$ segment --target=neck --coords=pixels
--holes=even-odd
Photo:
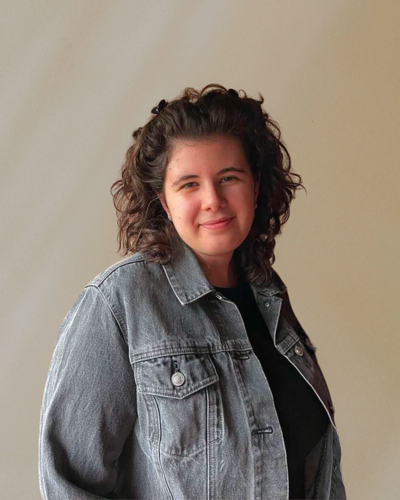
[[[200,256],[196,254],[196,256],[206,277],[212,286],[227,288],[237,286],[238,280],[236,272],[234,267],[234,263],[232,258],[233,252],[228,256],[207,256],[206,260],[204,256]]]

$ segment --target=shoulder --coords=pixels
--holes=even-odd
[[[120,261],[112,265],[99,274],[86,285],[85,290],[92,289],[96,289],[97,295],[101,295],[105,301],[114,311],[118,310],[130,309],[134,304],[137,308],[147,303],[164,290],[169,285],[162,265],[155,262],[149,262],[140,251],[131,256]]]
[[[101,287],[113,281],[117,281],[125,275],[140,272],[140,268],[144,265],[149,265],[140,251],[135,254],[115,263],[100,273],[94,278],[86,285],[87,287],[92,286],[97,287]]]
[[[112,265],[99,274],[88,283],[85,288],[92,287],[98,288],[103,293],[117,289],[122,290],[126,289],[131,292],[146,288],[149,284],[159,280],[160,276],[164,274],[162,266],[157,263],[147,261],[142,252],[138,252]]]
[[[115,321],[126,338],[128,323],[135,311],[140,310],[148,304],[149,300],[160,288],[163,276],[162,266],[156,263],[148,262],[141,253],[137,252],[131,256],[113,264],[90,281],[84,288],[64,320],[64,325],[69,324],[69,320],[80,321],[86,320],[94,324],[101,322]]]
[[[85,290],[92,289],[97,289],[111,308],[122,308],[143,302],[152,290],[158,286],[165,279],[163,270],[161,265],[157,263],[148,262],[140,251],[131,256],[120,261],[114,264],[99,274],[86,285]]]

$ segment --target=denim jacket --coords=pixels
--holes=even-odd
[[[87,285],[63,321],[50,367],[42,404],[39,445],[39,472],[42,497],[47,500],[86,499],[211,500],[287,500],[289,488],[285,446],[271,391],[260,362],[253,351],[237,306],[220,295],[205,277],[193,252],[185,243],[168,265],[147,262],[140,252],[112,266]],[[341,446],[334,420],[334,409],[327,385],[316,358],[316,348],[300,325],[292,310],[285,285],[274,270],[272,281],[264,288],[251,284],[252,291],[277,350],[292,363],[313,389],[329,416],[328,430],[305,466],[306,498],[345,499],[346,495],[341,473]]]

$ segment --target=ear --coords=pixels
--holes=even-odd
[[[163,208],[168,215],[169,215],[169,210],[165,200],[165,198],[162,192],[161,193],[157,193],[157,195],[161,203]]]

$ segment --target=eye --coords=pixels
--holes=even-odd
[[[234,179],[239,179],[237,177],[233,176],[226,176],[228,177],[224,177],[220,180],[225,179],[229,179],[227,180]]]
[[[187,183],[183,185],[182,184],[182,188],[191,187],[193,186],[190,186],[197,183],[194,182],[189,182],[191,183]]]
[[[182,189],[188,189],[192,187],[193,187],[194,184],[196,184],[196,182],[190,182],[181,186]],[[221,177],[221,181],[225,179],[227,179],[227,181],[234,180],[236,180],[239,179],[235,176],[226,176],[222,178]]]

